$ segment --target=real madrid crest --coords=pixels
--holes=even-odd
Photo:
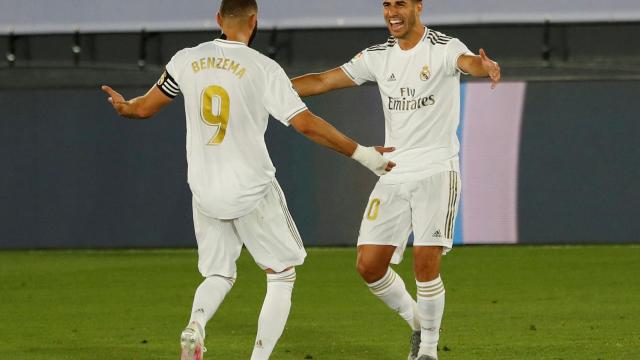
[[[430,77],[431,75],[428,64],[427,66],[426,64],[425,67],[424,65],[420,74],[420,79],[423,81],[427,81]]]

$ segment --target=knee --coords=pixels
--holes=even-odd
[[[422,266],[414,266],[414,270],[415,274],[417,280],[421,282],[426,282],[434,280],[440,276],[440,268],[429,264],[426,264]]]
[[[414,247],[414,270],[417,280],[423,282],[431,281],[439,277],[440,271],[442,248],[440,247]]]
[[[290,268],[286,270],[279,273],[271,272],[267,271],[267,287],[279,286],[281,287],[283,286],[292,289],[296,279],[296,273],[295,268]]]
[[[203,282],[203,284],[214,284],[219,283],[223,284],[229,288],[230,289],[235,283],[236,279],[235,275],[234,277],[230,277],[219,275],[213,275],[206,277]]]
[[[357,264],[357,270],[358,272],[365,282],[369,283],[373,283],[383,278],[386,273],[388,269],[388,266],[384,266],[379,264],[375,264],[358,259]]]

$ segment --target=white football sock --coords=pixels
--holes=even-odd
[[[420,323],[417,314],[417,305],[411,296],[407,291],[404,283],[401,277],[392,269],[389,267],[387,272],[382,279],[368,285],[371,292],[379,298],[393,310],[397,312],[409,325],[414,332],[420,330]]]
[[[293,287],[296,277],[295,269],[293,268],[278,274],[267,274],[267,290],[266,294],[259,318],[256,340],[251,360],[268,360],[278,340],[282,334],[288,317],[291,305],[291,298]]]
[[[211,276],[213,277],[208,277],[200,284],[195,293],[191,316],[189,323],[195,322],[201,327],[203,339],[205,336],[205,328],[207,323],[213,316],[217,310],[234,283],[236,279],[217,276]]]
[[[417,299],[419,315],[421,323],[421,341],[419,355],[428,355],[437,358],[437,346],[439,338],[440,327],[445,305],[445,289],[442,281],[440,277],[428,282],[422,282],[416,281],[417,287]]]

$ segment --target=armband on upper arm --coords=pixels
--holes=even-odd
[[[156,85],[167,97],[174,98],[181,92],[179,86],[173,77],[169,74],[167,70],[165,70]]]

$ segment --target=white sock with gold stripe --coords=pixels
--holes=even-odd
[[[189,323],[195,322],[201,326],[203,339],[205,336],[205,328],[207,323],[213,316],[217,310],[234,283],[235,279],[218,276],[212,276],[206,278],[199,286],[196,291],[193,304],[192,311]]]
[[[282,334],[290,311],[292,291],[296,277],[295,269],[293,268],[281,273],[275,274],[267,274],[267,291],[259,318],[256,340],[251,358],[251,360],[265,360],[269,358],[278,340]]]
[[[389,268],[387,272],[382,279],[368,285],[371,292],[379,298],[393,310],[397,312],[403,319],[405,319],[414,332],[420,329],[420,324],[417,318],[417,307],[416,303],[406,289],[405,284],[400,276],[392,269]]]
[[[422,282],[416,281],[417,287],[417,300],[420,320],[421,322],[421,341],[419,355],[427,355],[437,358],[437,346],[439,338],[440,326],[443,315],[445,302],[445,289],[442,281],[440,277],[428,282]]]

